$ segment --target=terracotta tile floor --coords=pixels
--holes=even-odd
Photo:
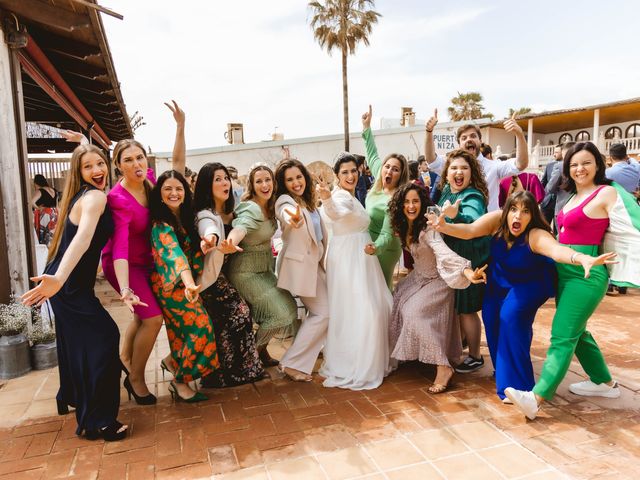
[[[435,370],[415,364],[405,365],[374,391],[358,392],[323,388],[319,380],[307,384],[288,382],[271,368],[273,379],[232,389],[208,391],[210,400],[197,405],[173,404],[158,367],[169,346],[162,331],[147,370],[147,380],[160,399],[155,407],[141,407],[129,402],[123,389],[120,419],[129,424],[132,435],[122,442],[107,443],[76,438],[74,415],[56,416],[54,398],[58,385],[56,369],[31,373],[0,385],[0,478],[175,479],[180,478],[265,479],[431,479],[476,479],[636,478],[640,467],[640,292],[631,290],[627,296],[606,297],[589,324],[624,392],[618,400],[580,398],[568,393],[567,384],[585,376],[576,362],[554,399],[535,422],[527,421],[510,406],[502,405],[495,396],[490,364],[474,374],[456,375],[454,388],[440,396],[426,393]],[[547,347],[553,306],[550,302],[541,309],[536,321],[533,349],[536,371],[540,368]],[[99,294],[123,331],[130,318],[105,283],[98,284]],[[288,343],[276,340],[269,346],[273,356],[280,356]]]

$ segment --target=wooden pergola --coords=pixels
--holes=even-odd
[[[95,144],[108,151],[113,141],[134,137],[119,85],[101,17],[100,12],[123,18],[98,4],[93,0],[0,0],[0,84],[10,87],[0,89],[0,164],[3,172],[0,182],[0,206],[4,211],[0,224],[0,301],[6,301],[9,292],[20,294],[29,287],[29,276],[35,273],[34,245],[32,217],[28,202],[31,189],[27,165],[29,153],[70,152],[75,146],[60,138],[26,136],[26,123],[31,122],[64,129],[81,130]]]

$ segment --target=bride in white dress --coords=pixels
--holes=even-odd
[[[330,299],[330,316],[327,339],[324,349],[324,362],[319,374],[326,378],[324,387],[339,387],[353,390],[374,389],[380,385],[389,367],[388,326],[392,305],[392,299],[377,257],[365,254],[365,247],[372,242],[368,231],[369,215],[354,195],[359,174],[355,156],[342,152],[333,167],[339,183],[332,194],[322,180],[318,187],[318,193],[323,203],[324,212],[332,221],[333,234],[328,249],[326,264],[328,295]]]

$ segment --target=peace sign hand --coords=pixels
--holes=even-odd
[[[434,129],[438,122],[438,112],[437,108],[436,108],[432,117],[429,118],[425,124],[426,131],[429,133],[432,133]]]
[[[174,105],[168,104],[170,103],[164,102],[164,103],[171,111],[173,114],[174,119],[178,125],[184,125],[185,121],[185,115],[184,111],[180,108],[175,100],[171,100],[172,104]]]
[[[503,126],[504,126],[505,131],[515,133],[523,133],[523,131],[519,124],[517,123],[516,118],[516,112],[513,112],[512,116],[504,122]]]
[[[456,218],[459,212],[459,208],[461,201],[459,198],[453,205],[447,199],[443,205],[441,210],[443,214],[447,217],[451,219]]]
[[[318,177],[318,182],[316,186],[316,191],[318,195],[322,200],[326,200],[330,198],[331,196],[331,192],[327,185],[322,176]]]
[[[368,112],[365,112],[362,116],[362,120],[363,130],[366,130],[370,128],[372,117],[372,107],[373,106],[369,105],[368,110]]]
[[[202,251],[205,255],[211,251],[212,250],[216,248],[218,238],[213,233],[202,238],[200,245]]]
[[[295,212],[291,212],[288,208],[285,208],[284,211],[289,217],[286,222],[292,227],[297,229],[301,227],[304,223],[304,217],[301,212],[300,206],[297,204]]]

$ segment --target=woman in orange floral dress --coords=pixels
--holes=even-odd
[[[173,372],[174,378],[169,387],[172,397],[189,402],[205,400],[206,396],[191,389],[188,383],[209,374],[219,366],[212,323],[199,297],[200,286],[196,285],[194,279],[202,270],[204,257],[196,241],[200,239],[195,228],[189,186],[186,180],[179,172],[172,170],[161,174],[149,197],[152,223],[151,239],[155,270],[151,275],[152,288],[163,312],[171,353],[171,365],[163,365],[163,369]]]

